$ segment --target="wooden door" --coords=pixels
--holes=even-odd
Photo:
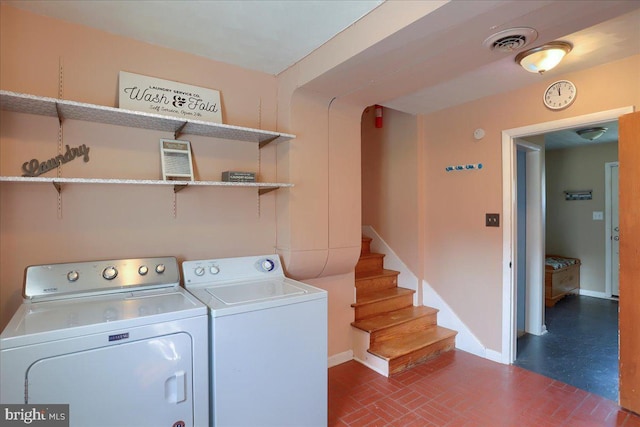
[[[620,355],[620,406],[640,414],[640,111],[619,117],[619,168],[620,246],[620,301],[619,305]]]

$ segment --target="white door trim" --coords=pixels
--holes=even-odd
[[[516,154],[517,148],[515,139],[560,130],[587,125],[595,125],[616,119],[620,116],[635,111],[633,106],[621,108],[543,123],[506,130],[502,131],[502,165],[503,187],[503,257],[502,340],[501,362],[509,365],[515,360],[516,350],[517,319],[515,314],[516,304],[515,298],[516,294],[515,268],[511,268],[516,259],[516,203],[516,197],[515,193],[517,180],[516,167]],[[544,253],[538,254],[543,257]]]
[[[516,145],[526,147],[526,217],[526,299],[526,330],[529,334],[542,335],[547,332],[544,317],[544,275],[545,231],[545,202],[546,198],[544,149],[540,146],[532,144],[525,145],[518,141]],[[515,243],[518,236],[513,236]]]
[[[611,184],[612,174],[611,167],[619,167],[619,162],[609,162],[605,163],[605,293],[607,297],[612,297],[613,293],[612,274],[612,257],[611,253],[612,247],[612,236],[613,234],[611,226],[612,215],[611,208]]]

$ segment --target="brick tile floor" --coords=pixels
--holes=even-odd
[[[640,427],[640,416],[621,409],[615,402],[515,366],[504,365],[456,350],[388,379],[353,360],[329,369],[329,426],[360,427],[388,426],[421,427],[437,426],[516,427],[551,427],[555,426],[580,427]]]

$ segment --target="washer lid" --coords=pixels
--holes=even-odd
[[[291,304],[296,304],[319,299],[327,299],[327,291],[289,278],[272,278],[264,280],[240,281],[229,283],[214,284],[204,287],[198,286],[189,290],[192,294],[209,307],[209,313],[212,318],[268,309]]]
[[[230,305],[252,302],[304,294],[308,291],[291,283],[280,280],[265,280],[263,281],[249,282],[208,288],[207,292],[225,304]]]

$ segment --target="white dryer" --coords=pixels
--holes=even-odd
[[[0,336],[0,401],[4,404],[69,404],[69,425],[73,427],[165,427],[200,427],[208,424],[208,332],[207,307],[179,286],[180,272],[177,260],[172,257],[161,257],[29,266],[26,271],[24,291],[25,300]]]
[[[211,423],[216,427],[326,427],[328,418],[327,411],[327,291],[285,277],[278,255],[267,255],[182,262],[185,288],[210,307],[210,321]]]

